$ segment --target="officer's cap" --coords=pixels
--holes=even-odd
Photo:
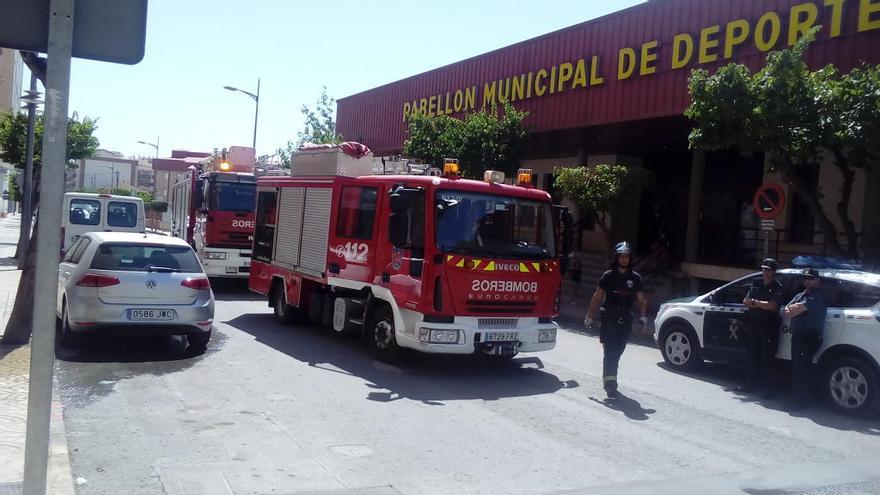
[[[774,271],[774,272],[778,270],[778,264],[776,260],[771,258],[767,258],[763,260],[761,267],[763,269],[768,269]]]

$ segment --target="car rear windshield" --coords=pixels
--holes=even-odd
[[[134,202],[116,201],[109,201],[107,209],[107,222],[109,226],[118,227],[135,227],[137,223],[137,206]]]
[[[104,270],[129,271],[171,270],[187,273],[202,273],[202,268],[192,249],[184,246],[174,246],[114,243],[115,244],[103,244],[99,246],[91,264],[91,269]]]
[[[70,224],[83,225],[97,225],[100,223],[101,209],[101,205],[100,201],[88,199],[72,199],[70,203],[69,220]]]

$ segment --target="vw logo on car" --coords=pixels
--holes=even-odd
[[[157,285],[157,284],[156,280],[150,279],[148,279],[145,283],[148,289],[154,289]]]

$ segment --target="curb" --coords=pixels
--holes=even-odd
[[[47,470],[47,494],[58,495],[74,495],[75,491],[66,439],[66,430],[64,424],[62,406],[59,399],[53,399],[51,407],[50,436],[49,454]],[[59,391],[57,377],[53,381],[53,397],[59,397]]]

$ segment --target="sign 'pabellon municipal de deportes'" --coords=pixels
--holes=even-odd
[[[679,32],[667,40],[648,39],[639,45],[618,47],[616,56],[588,53],[581,57],[511,75],[412,99],[402,102],[402,119],[407,119],[411,114],[436,115],[452,115],[476,110],[495,104],[533,99],[561,93],[587,90],[604,85],[611,79],[619,81],[650,76],[660,70],[680,70],[733,59],[738,48],[753,45],[760,53],[791,46],[815,26],[823,26],[817,40],[858,34],[880,29],[880,0],[820,0],[792,5],[787,12],[767,11],[755,18],[741,18],[722,23],[709,24],[694,32]],[[844,23],[846,9],[857,9],[856,22]],[[661,57],[661,46],[668,43],[672,47],[664,51],[667,57]]]

